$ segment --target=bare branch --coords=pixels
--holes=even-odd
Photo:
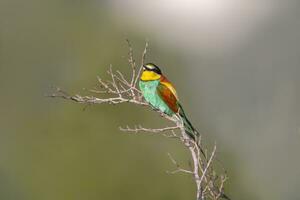
[[[129,49],[129,53],[127,54],[129,54],[128,58],[128,62],[130,63],[132,70],[132,76],[130,84],[132,88],[133,87],[136,85],[134,85],[136,77],[136,63],[134,59],[132,46],[131,45],[130,41],[127,39],[126,39]]]
[[[158,133],[162,133],[163,132],[175,130],[181,128],[177,126],[173,127],[168,127],[155,129],[151,128],[145,128],[140,125],[138,125],[133,128],[129,128],[128,126],[125,128],[120,127],[119,129],[122,131],[127,132],[132,132],[136,133],[141,132]]]
[[[168,138],[175,138],[182,142],[189,151],[191,156],[191,170],[182,169],[172,156],[168,154],[172,162],[176,166],[175,170],[167,173],[173,174],[181,172],[192,175],[196,185],[197,196],[197,200],[218,200],[222,198],[230,199],[224,194],[224,185],[228,178],[226,172],[219,174],[214,168],[214,161],[216,157],[216,144],[210,154],[209,159],[207,159],[209,154],[207,149],[203,148],[201,135],[196,142],[187,134],[181,117],[175,114],[170,116],[153,107],[143,100],[142,94],[137,85],[146,57],[148,46],[148,42],[145,43],[145,47],[142,54],[141,63],[138,70],[133,54],[133,50],[129,40],[127,40],[129,51],[128,56],[128,60],[131,71],[131,76],[128,80],[119,70],[113,71],[111,64],[107,73],[110,75],[110,80],[103,81],[100,77],[97,77],[98,82],[97,89],[87,90],[97,96],[91,96],[71,95],[57,87],[53,94],[46,96],[54,98],[60,98],[87,105],[96,104],[113,104],[130,103],[142,106],[146,106],[155,111],[163,118],[173,123],[174,126],[152,129],[154,128],[145,128],[140,125],[136,126],[133,128],[128,127],[124,128],[120,127],[120,131],[136,133],[145,132],[156,134],[160,134]],[[101,94],[107,94],[102,98]]]
[[[168,155],[173,164],[176,166],[176,170],[172,171],[167,171],[167,173],[171,174],[175,174],[181,172],[189,174],[193,174],[193,173],[192,171],[181,168],[179,164],[177,162],[171,155],[169,152]]]
[[[131,99],[127,99],[122,97],[106,98],[99,98],[91,96],[83,96],[77,95],[71,96],[59,88],[57,88],[56,92],[49,95],[45,95],[48,97],[57,98],[63,98],[63,99],[75,101],[75,102],[85,104],[100,104],[104,103],[113,104],[128,103],[132,103],[140,105],[146,106],[149,104],[144,102]]]
[[[114,86],[116,93],[120,96],[118,97],[122,97],[121,93],[120,92],[119,88],[115,80],[115,76],[112,71],[112,65],[110,65],[109,71],[108,71],[111,76],[112,82],[113,88]]]
[[[216,151],[216,145],[215,145],[209,160],[204,170],[200,179],[200,184],[201,184],[204,178],[205,177],[208,170],[209,169],[212,162],[214,158]]]
[[[134,82],[133,86],[135,87],[137,83],[141,73],[143,66],[145,62],[147,52],[148,46],[148,42],[146,41],[144,50],[142,55],[141,64],[137,75]]]

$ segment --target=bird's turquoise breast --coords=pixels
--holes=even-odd
[[[159,84],[159,80],[156,80],[152,81],[140,81],[139,84],[140,89],[146,101],[151,104],[154,108],[158,109],[163,112],[171,116],[171,115],[175,114],[174,113],[160,97],[157,92],[157,87]]]

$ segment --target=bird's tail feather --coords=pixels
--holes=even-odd
[[[199,142],[200,133],[195,129],[187,117],[181,105],[179,103],[179,115],[183,121],[183,123],[185,130],[189,137],[191,137],[195,142],[199,148],[204,157],[206,158],[206,153],[205,155],[204,151],[200,145]]]
[[[188,119],[181,105],[179,103],[179,109],[180,107],[179,114],[179,115],[183,121],[183,124],[186,132],[196,143],[205,159],[207,159],[206,154],[205,154],[203,149],[198,142],[200,135],[200,133],[196,130]],[[223,193],[221,194],[221,198],[228,200],[231,200],[228,196]]]
[[[193,126],[187,117],[181,105],[179,103],[179,115],[183,121],[183,124],[187,134],[195,141],[197,141],[199,137],[200,134],[199,133]]]

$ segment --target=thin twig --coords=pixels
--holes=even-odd
[[[148,46],[148,42],[146,41],[144,49],[142,56],[141,63],[139,70],[134,82],[133,86],[135,87],[137,83],[141,73],[143,66],[145,62],[147,52]]]
[[[200,184],[201,184],[204,178],[205,177],[208,170],[209,169],[212,162],[214,158],[216,151],[216,145],[215,145],[209,160],[204,170],[200,179]]]
[[[189,174],[193,174],[193,173],[192,171],[181,168],[179,164],[177,162],[171,155],[169,152],[168,155],[172,163],[176,166],[176,170],[172,171],[167,171],[167,173],[171,174],[175,174],[181,172]]]
[[[136,126],[134,127],[136,128],[129,128],[128,126],[125,128],[119,127],[120,130],[126,132],[136,132],[134,133],[142,132],[159,133],[169,131],[175,130],[181,128],[177,126],[173,127],[168,127],[155,129],[151,128],[145,128],[140,125]]]

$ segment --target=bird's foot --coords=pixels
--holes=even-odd
[[[192,143],[191,143],[190,139],[184,138],[182,140],[185,146],[188,147],[192,147]]]

